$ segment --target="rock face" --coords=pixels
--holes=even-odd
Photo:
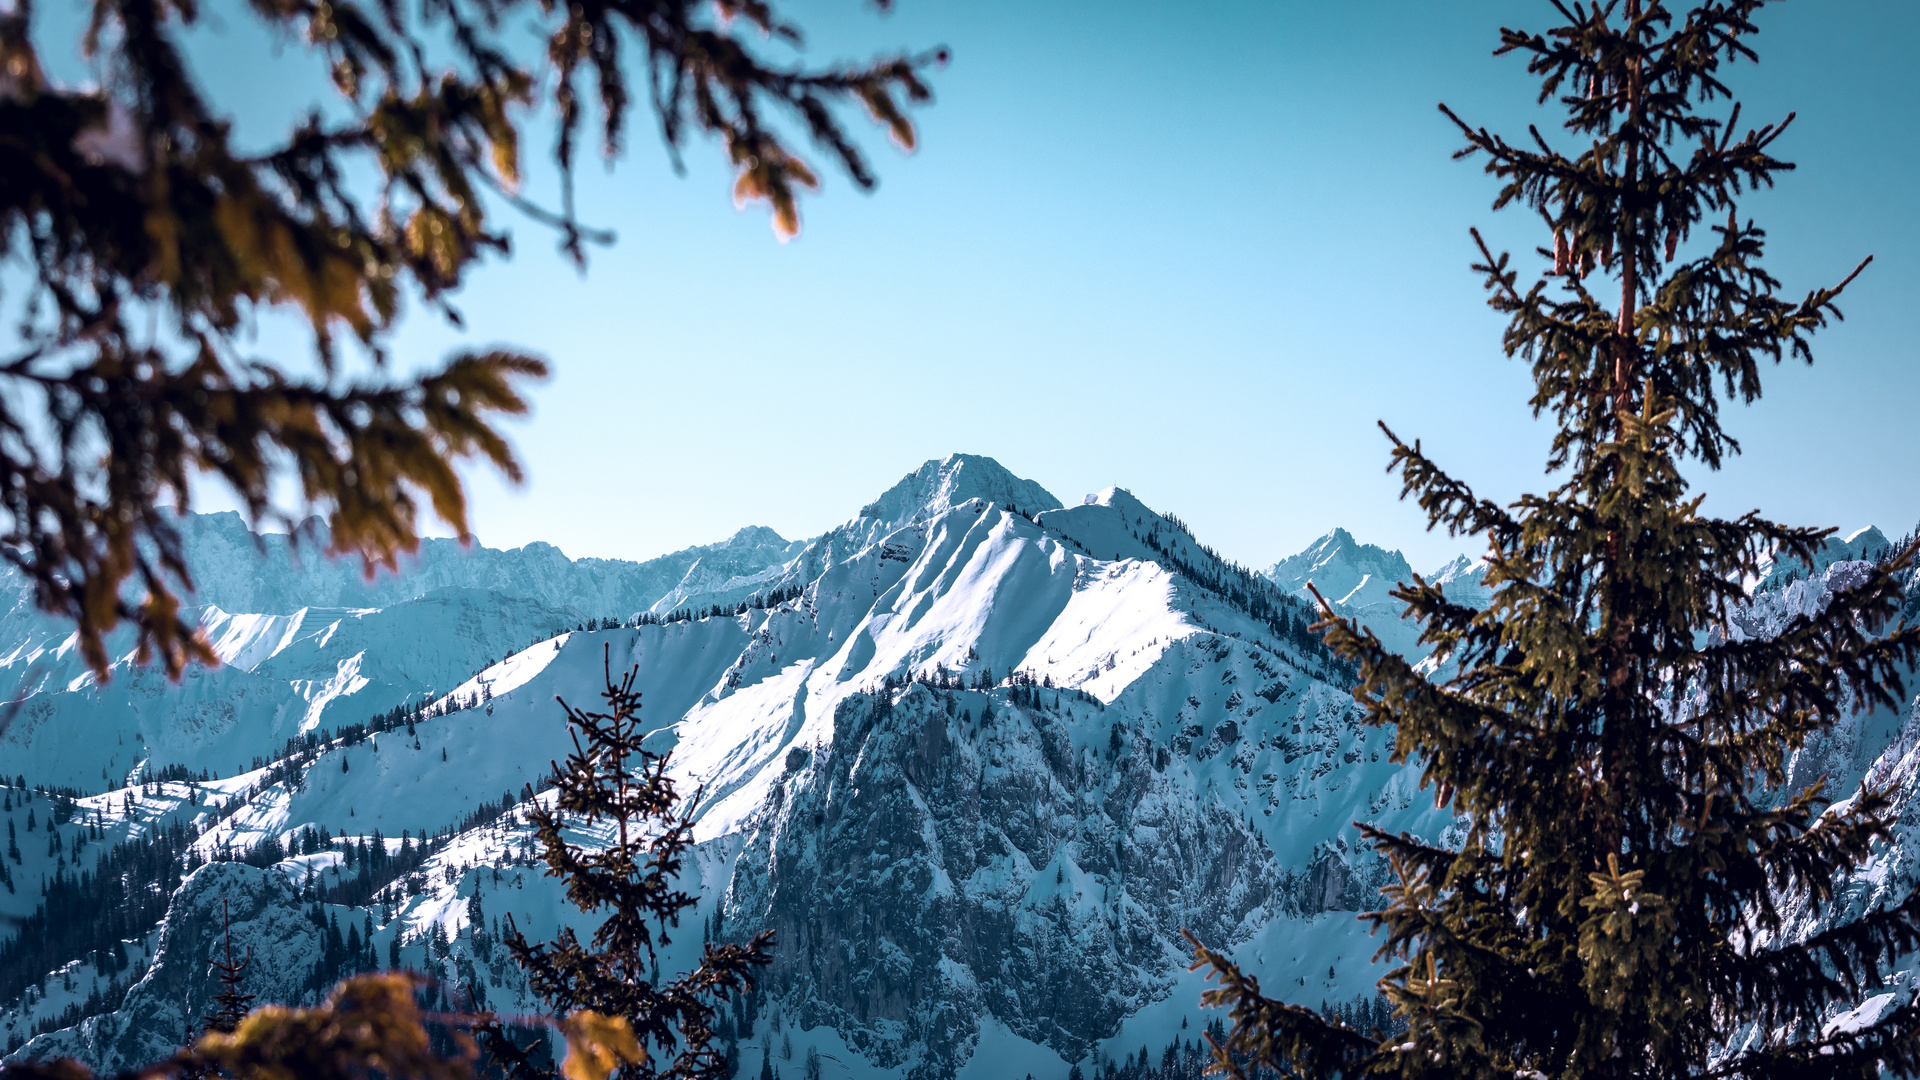
[[[1351,885],[1355,883],[1345,842],[1341,839],[1320,846],[1309,866],[1307,886],[1303,902],[1312,912],[1346,910]]]
[[[122,1067],[165,1058],[181,1045],[189,1029],[204,1030],[203,1018],[214,1011],[220,984],[212,961],[225,958],[230,927],[233,959],[248,959],[244,987],[259,1003],[299,1001],[305,992],[301,977],[321,948],[322,931],[306,915],[297,893],[283,874],[236,863],[215,863],[202,867],[181,884],[169,905],[150,964],[143,977],[130,988],[118,1012],[87,1019],[77,1027],[35,1038],[19,1053],[22,1059],[66,1054]]]
[[[1132,1012],[1166,994],[1173,982],[1168,963],[1184,927],[1211,941],[1233,941],[1277,908],[1280,866],[1261,836],[1223,803],[1193,800],[1185,769],[1114,710],[1071,693],[1037,688],[1024,704],[994,703],[995,694],[912,687],[890,703],[887,696],[849,698],[836,712],[832,742],[783,776],[737,862],[726,901],[730,924],[773,927],[780,945],[772,983],[804,1028],[827,1024],[882,1068],[912,1063],[914,1075],[948,1075],[967,1059],[984,1013],[998,1018],[1016,1034],[1078,1061]]]

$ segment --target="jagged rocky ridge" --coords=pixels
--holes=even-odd
[[[1413,654],[1417,638],[1384,595],[1406,561],[1337,532],[1261,575],[1222,560],[1173,519],[1112,488],[1070,507],[983,457],[930,461],[827,535],[791,544],[763,529],[643,564],[568,559],[543,544],[512,553],[429,546],[405,573],[364,585],[357,568],[293,561],[280,540],[249,538],[232,518],[190,519],[208,632],[227,664],[175,686],[122,665],[105,687],[79,669],[56,629],[19,610],[0,620],[0,667],[36,689],[0,745],[0,774],[53,791],[6,790],[4,815],[22,824],[0,911],[32,915],[43,879],[62,897],[109,893],[74,878],[112,850],[117,883],[149,875],[169,895],[158,918],[137,926],[74,901],[0,947],[0,1028],[16,1058],[68,1052],[113,1069],[175,1044],[215,989],[208,961],[220,898],[233,906],[235,943],[256,949],[255,994],[299,1003],[344,972],[393,962],[433,971],[507,1012],[533,1006],[498,940],[505,911],[537,938],[574,916],[536,867],[521,811],[567,743],[553,695],[585,700],[598,688],[603,660],[639,667],[647,711],[688,789],[704,788],[697,866],[704,904],[669,950],[668,967],[689,963],[703,937],[776,929],[780,956],[760,995],[737,1006],[730,1025],[740,1070],[757,1073],[764,1054],[791,1074],[812,1056],[826,1077],[1032,1074],[1040,1079],[1196,1036],[1203,1021],[1179,929],[1232,948],[1282,997],[1319,1005],[1369,994],[1373,945],[1351,913],[1371,905],[1384,871],[1352,841],[1355,819],[1443,838],[1447,822],[1354,714],[1345,670],[1306,631],[1305,581]],[[1806,767],[1868,769],[1905,719],[1871,718],[1806,755]],[[1769,579],[1740,632],[1763,632],[1776,606],[1817,602],[1818,582],[1876,546],[1856,536],[1811,580]],[[1462,558],[1433,574],[1466,599],[1484,595],[1478,564]],[[727,612],[658,622],[668,612]],[[54,945],[26,948],[29,929]]]

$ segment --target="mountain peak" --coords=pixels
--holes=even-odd
[[[967,454],[950,454],[944,458],[930,460],[906,476],[861,510],[860,517],[894,524],[929,517],[976,498],[1003,506],[1014,506],[1028,515],[1061,508],[1061,503],[1037,483],[1016,476],[991,457]]]
[[[1427,576],[1428,583],[1440,587],[1449,600],[1479,609],[1487,607],[1491,600],[1491,591],[1485,584],[1487,564],[1485,559],[1460,554]]]
[[[1838,562],[1878,559],[1891,552],[1892,544],[1881,530],[1871,525],[1845,535],[1829,537],[1815,553],[1811,568],[1794,558],[1772,557],[1765,563],[1759,587],[1765,588],[1790,578],[1799,578],[1823,572],[1828,566]]]
[[[1413,571],[1401,553],[1358,542],[1346,529],[1335,527],[1300,553],[1275,563],[1262,574],[1289,591],[1302,590],[1310,580],[1329,598],[1337,598],[1368,580],[1383,589],[1411,579]]]
[[[765,526],[747,526],[738,530],[726,543],[731,544],[767,544],[784,545],[788,543],[776,530]]]
[[[1844,542],[1848,550],[1860,557],[1869,557],[1881,550],[1891,546],[1884,534],[1875,526],[1870,525],[1855,531],[1847,536]]]

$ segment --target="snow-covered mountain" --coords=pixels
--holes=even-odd
[[[1401,553],[1358,542],[1345,529],[1336,528],[1299,553],[1262,570],[1263,577],[1317,607],[1310,585],[1340,614],[1355,619],[1373,631],[1388,648],[1410,658],[1423,657],[1428,650],[1419,643],[1420,625],[1404,618],[1405,605],[1390,595],[1399,584],[1413,581],[1414,572]],[[1461,554],[1423,578],[1440,586],[1451,599],[1475,607],[1484,607],[1488,601],[1484,562]]]
[[[1832,565],[1840,562],[1880,560],[1893,554],[1910,539],[1899,545],[1893,544],[1877,527],[1869,526],[1846,535],[1829,538],[1816,555],[1811,569],[1792,559],[1769,560],[1759,584],[1761,588],[1772,588],[1823,574]]]
[[[1415,650],[1418,631],[1401,620],[1404,606],[1389,595],[1399,583],[1412,580],[1413,571],[1401,553],[1357,542],[1345,529],[1336,528],[1296,555],[1280,561],[1263,571],[1263,575],[1317,608],[1310,585],[1340,613],[1357,619],[1376,633],[1388,647],[1405,654]]]
[[[15,1059],[65,1052],[114,1069],[165,1053],[208,1006],[224,900],[236,950],[252,949],[249,989],[269,1000],[309,1001],[341,973],[395,963],[432,970],[503,1012],[535,1006],[498,940],[504,912],[537,939],[578,918],[533,862],[524,809],[570,743],[555,698],[592,699],[605,663],[636,668],[648,715],[686,790],[704,789],[695,863],[703,904],[667,955],[668,967],[688,965],[704,937],[776,930],[779,956],[759,995],[736,1006],[728,1027],[742,1073],[757,1073],[766,1054],[791,1074],[815,1056],[825,1077],[1063,1076],[1172,1045],[1186,1053],[1206,1021],[1180,929],[1231,949],[1279,996],[1310,1004],[1371,1000],[1375,943],[1352,914],[1373,904],[1385,869],[1354,841],[1358,819],[1440,840],[1449,822],[1387,756],[1388,736],[1360,726],[1348,689],[1351,674],[1308,634],[1304,582],[1414,648],[1387,590],[1410,573],[1404,558],[1336,532],[1259,575],[1222,560],[1173,519],[1112,488],[1070,506],[984,457],[929,461],[829,533],[790,543],[763,529],[644,563],[568,559],[546,544],[508,551],[429,544],[402,573],[364,583],[357,568],[306,560],[218,515],[188,521],[206,628],[225,664],[173,684],[123,663],[99,686],[54,627],[21,610],[0,619],[0,676],[33,689],[0,742],[0,808],[15,844],[0,865],[0,912],[26,919],[0,945],[0,1025]],[[1865,727],[1841,754],[1863,771],[1902,726]],[[1479,564],[1459,559],[1436,575],[1466,599],[1484,592]]]

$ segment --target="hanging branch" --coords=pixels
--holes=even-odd
[[[931,99],[924,76],[945,50],[822,67],[792,58],[801,34],[764,0],[278,0],[240,6],[270,32],[323,61],[337,97],[262,150],[237,143],[224,109],[194,72],[184,48],[200,7],[166,0],[87,0],[83,47],[100,85],[64,86],[45,74],[31,0],[0,9],[0,236],[18,273],[20,318],[0,356],[0,557],[26,582],[39,609],[75,622],[81,656],[101,680],[110,673],[109,631],[130,623],[136,662],[158,661],[171,677],[217,659],[181,603],[196,584],[176,520],[209,481],[229,489],[251,522],[310,540],[304,521],[324,518],[328,551],[358,559],[369,574],[417,549],[429,514],[470,541],[463,466],[484,463],[517,484],[523,472],[498,423],[527,411],[526,386],[548,374],[546,360],[519,350],[464,350],[418,376],[392,371],[387,354],[408,296],[459,327],[450,298],[488,257],[510,254],[510,238],[492,213],[503,202],[555,232],[570,260],[584,267],[586,245],[613,239],[579,220],[573,197],[576,151],[591,103],[601,110],[601,147],[610,160],[622,151],[638,71],[671,152],[698,134],[717,137],[735,174],[735,199],[766,202],[782,239],[799,231],[798,194],[820,182],[788,131],[798,130],[865,190],[876,178],[845,124],[848,111],[863,111],[905,148],[916,144],[907,110]],[[521,147],[531,119],[548,103],[559,111],[557,210],[525,191]],[[277,314],[306,327],[311,373],[295,375],[299,356],[258,357],[248,343],[259,320]]]

